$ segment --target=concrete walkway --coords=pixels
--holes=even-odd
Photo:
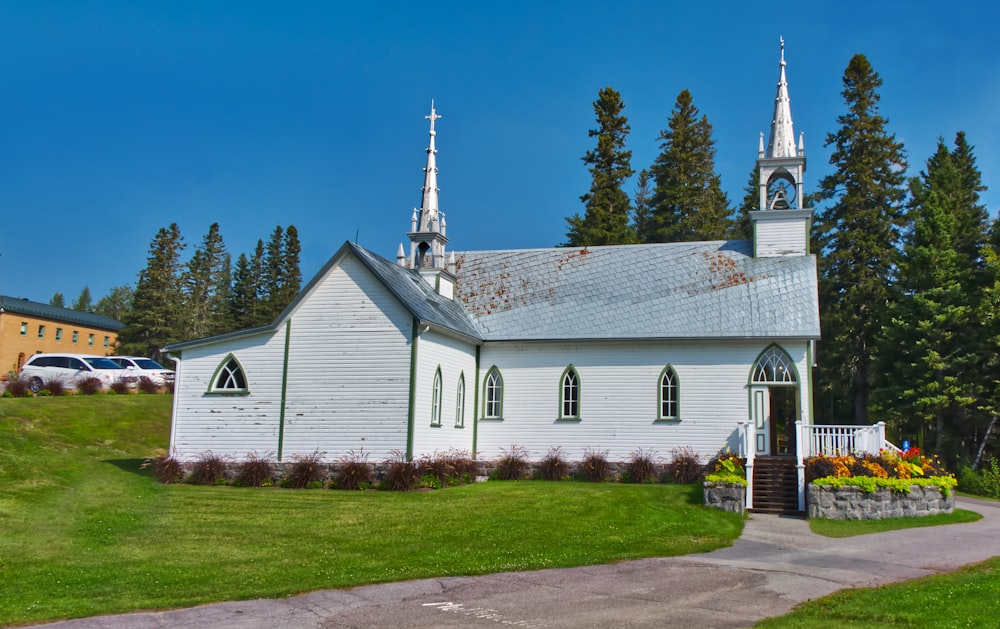
[[[748,627],[760,619],[784,614],[798,603],[850,587],[874,586],[944,572],[1000,555],[1000,503],[959,498],[956,506],[981,513],[985,518],[975,523],[913,529],[836,540],[811,534],[805,519],[754,514],[733,546],[707,554],[633,561],[611,565],[424,580],[315,592],[285,599],[230,602],[172,611],[97,617],[47,625],[61,629],[244,628],[475,627],[513,626],[532,627]]]

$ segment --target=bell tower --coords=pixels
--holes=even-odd
[[[409,257],[405,254],[401,243],[397,255],[397,263],[401,266],[419,272],[438,292],[452,298],[455,279],[454,274],[454,253],[446,260],[445,246],[447,242],[445,214],[439,211],[438,198],[436,156],[437,152],[435,142],[436,137],[435,122],[443,116],[437,114],[432,100],[430,115],[424,117],[430,121],[429,142],[426,152],[427,156],[420,209],[414,209],[411,218],[410,232],[406,233],[411,243]]]
[[[759,179],[758,209],[750,213],[755,257],[771,257],[807,255],[812,211],[802,207],[803,191],[803,177],[806,166],[803,135],[800,135],[796,145],[791,113],[784,53],[784,41],[780,38],[780,71],[769,138],[765,150],[764,133],[760,133],[757,163]]]

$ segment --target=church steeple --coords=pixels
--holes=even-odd
[[[756,256],[773,256],[806,255],[808,251],[808,234],[811,217],[811,211],[801,207],[803,196],[803,177],[806,165],[803,140],[801,135],[797,147],[792,120],[784,51],[784,39],[780,38],[780,52],[779,75],[769,138],[765,149],[763,133],[760,134],[757,164],[759,183],[758,208],[750,216],[754,231],[754,250]]]
[[[779,80],[777,86],[777,94],[775,100],[774,112],[771,123],[769,141],[765,157],[773,158],[797,157],[796,146],[793,127],[785,68],[786,64],[784,56],[784,43],[783,38],[779,38],[781,51]]]
[[[445,234],[445,225],[444,214],[439,210],[438,199],[436,153],[437,155],[435,122],[443,116],[437,114],[432,100],[430,115],[424,117],[430,121],[429,138],[423,186],[420,209],[414,209],[411,219],[411,231],[407,234],[411,242],[409,258],[404,261],[407,268],[423,271],[438,271],[446,268],[445,245],[448,239]]]

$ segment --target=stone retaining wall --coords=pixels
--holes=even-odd
[[[744,514],[746,501],[746,487],[740,484],[704,482],[704,497],[705,505],[720,509],[729,512]]]
[[[807,491],[806,504],[808,517],[847,520],[872,520],[901,517],[916,517],[954,512],[954,494],[945,497],[938,487],[911,486],[909,493],[896,493],[887,488],[879,488],[873,493],[865,493],[858,487],[848,487],[836,488],[810,484]]]

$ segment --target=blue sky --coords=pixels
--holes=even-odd
[[[718,172],[734,206],[756,158],[758,134],[769,126],[778,71],[778,37],[785,37],[794,127],[805,132],[808,191],[830,170],[824,139],[844,109],[840,94],[842,73],[853,53],[865,53],[883,80],[882,111],[909,154],[911,175],[919,172],[939,137],[966,131],[989,187],[983,198],[994,216],[1000,206],[1000,67],[996,33],[1000,10],[995,3],[817,1],[773,4],[738,2],[205,2],[0,0],[0,293],[46,302],[59,291],[71,302],[88,285],[95,301],[115,286],[135,283],[157,229],[177,221],[191,251],[216,221],[232,254],[248,253],[278,225],[296,224],[303,244],[302,271],[308,280],[347,239],[392,258],[419,201],[430,100],[436,99],[441,210],[447,214],[450,250],[556,246],[565,239],[565,217],[579,211],[590,179],[580,157],[591,147],[592,103],[604,85],[621,91],[632,130],[629,141],[635,170],[648,166],[659,151],[656,140],[680,91],[686,88],[714,127]]]

